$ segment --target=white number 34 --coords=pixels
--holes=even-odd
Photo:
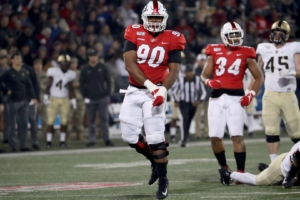
[[[217,59],[216,64],[218,64],[218,69],[217,67],[216,74],[217,76],[221,76],[225,72],[226,68],[225,67],[227,63],[227,59],[225,57],[221,57]],[[235,60],[233,64],[229,67],[227,71],[231,74],[238,75],[240,71],[241,59],[239,58]]]

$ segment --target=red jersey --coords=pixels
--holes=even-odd
[[[220,80],[221,82],[222,88],[229,89],[239,89],[243,88],[243,79],[245,72],[247,68],[247,58],[256,58],[256,53],[254,48],[245,46],[240,46],[232,50],[227,49],[224,44],[213,44],[207,46],[205,52],[209,57],[209,55],[213,57],[214,67],[213,71],[214,73],[214,80]]]
[[[137,50],[137,64],[142,71],[149,80],[155,84],[163,82],[168,73],[168,60],[169,52],[173,50],[183,50],[185,46],[186,41],[183,35],[177,31],[165,30],[157,36],[153,37],[143,26],[144,25],[131,25],[126,28],[124,38],[132,43],[136,44]],[[133,78],[129,76],[130,83],[136,85],[140,85]]]

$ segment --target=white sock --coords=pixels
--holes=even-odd
[[[170,134],[171,136],[175,136],[176,134],[176,127],[171,127],[170,130]]]
[[[278,154],[271,154],[269,155],[271,162],[277,157],[278,157]]]
[[[60,142],[65,142],[66,137],[66,133],[62,132],[60,134]]]
[[[51,142],[52,140],[52,133],[48,133],[47,132],[46,137],[47,142]]]
[[[248,133],[254,132],[253,131],[254,118],[253,114],[249,114],[247,115],[248,127]]]
[[[230,178],[231,178],[239,182],[250,185],[256,185],[255,179],[256,175],[251,174],[246,172],[247,173],[233,172],[232,172],[230,176]]]

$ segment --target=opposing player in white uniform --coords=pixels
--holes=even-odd
[[[47,110],[47,118],[48,116],[47,125],[48,125],[47,130],[47,134],[46,138],[47,142],[47,148],[51,148],[52,142],[52,136],[54,129],[54,124],[57,114],[60,114],[60,123],[61,127],[60,140],[60,147],[64,148],[66,145],[65,141],[66,137],[67,126],[69,107],[70,109],[70,102],[74,109],[76,109],[76,102],[75,95],[72,82],[76,77],[76,73],[68,68],[70,64],[71,60],[70,55],[60,55],[57,60],[59,67],[55,67],[49,68],[47,72],[48,82],[46,90],[46,94],[44,96],[44,104],[48,105]]]
[[[270,39],[271,43],[263,43],[259,44],[256,51],[258,56],[258,62],[265,74],[265,90],[263,100],[262,116],[265,129],[267,145],[271,161],[275,159],[278,155],[279,144],[280,140],[279,133],[280,135],[280,120],[283,119],[288,133],[294,143],[297,143],[300,139],[300,116],[297,99],[295,94],[296,86],[296,77],[300,77],[300,43],[296,42],[287,42],[290,34],[290,25],[285,21],[276,21],[271,28]]]
[[[249,173],[233,172],[224,167],[220,168],[219,172],[221,176],[221,180],[223,185],[228,185],[231,183],[231,179],[247,184],[252,185],[262,186],[269,185],[277,185],[281,183],[284,188],[291,188],[294,182],[294,178],[296,177],[300,170],[300,142],[297,142],[291,149],[288,153],[284,153],[280,155],[270,163],[269,167],[264,170],[260,174],[256,175]]]

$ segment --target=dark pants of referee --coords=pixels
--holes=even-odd
[[[196,107],[191,103],[183,102],[185,101],[180,101],[179,106],[179,107],[181,114],[182,118],[181,123],[180,129],[181,127],[181,141],[183,145],[185,145],[189,136],[189,130],[191,122],[194,116],[196,111]]]
[[[9,112],[9,140],[9,144],[12,151],[16,151],[17,150],[16,133],[15,135],[16,122],[18,122],[18,136],[20,144],[20,150],[23,150],[28,149],[27,140],[27,131],[28,111],[28,102],[25,100],[17,102],[9,102],[8,106]]]

